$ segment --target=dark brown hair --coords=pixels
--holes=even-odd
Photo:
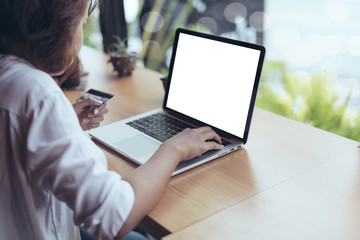
[[[67,70],[61,77],[60,82],[75,72],[79,72],[80,66],[77,54],[72,46],[75,31],[82,17],[87,5],[89,1],[89,10],[93,9],[92,2],[87,0],[0,0],[0,54],[10,54],[18,56],[27,60],[37,68],[48,73],[55,73],[67,68]]]

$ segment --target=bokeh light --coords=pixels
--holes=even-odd
[[[265,12],[259,11],[252,13],[249,19],[249,22],[250,26],[254,28],[257,32],[261,32],[266,31],[269,27],[270,24],[268,15]]]
[[[352,36],[347,39],[346,45],[348,53],[355,56],[360,56],[360,36]]]
[[[152,32],[158,32],[164,25],[164,20],[163,16],[159,13],[154,11],[151,11],[147,13],[141,18],[141,25],[145,31]]]
[[[232,23],[235,23],[235,19],[238,17],[246,18],[247,14],[247,8],[241,3],[237,2],[233,2],[226,6],[226,7],[224,10],[224,15],[226,20]]]
[[[333,1],[329,3],[327,7],[327,13],[330,18],[331,19],[335,21],[346,21],[348,20],[350,16],[348,7],[345,3],[338,1]]]
[[[302,67],[309,67],[319,61],[326,61],[329,57],[333,57],[343,53],[345,53],[344,45],[349,37],[346,35],[322,35],[316,34],[302,35],[296,28],[283,28],[276,30],[275,34],[273,34],[271,40],[274,47],[273,50],[276,51],[280,58],[288,56],[291,54],[292,58],[288,60],[288,63],[293,66]],[[351,44],[347,44],[353,47],[353,52],[356,52],[360,54],[360,39],[354,39]]]
[[[157,41],[153,40],[148,40],[150,41],[145,41],[143,44],[143,48],[146,49],[148,49],[149,52],[150,50],[152,54],[149,54],[149,56],[151,56],[158,57],[156,56],[160,55],[161,50],[161,46],[160,45]]]
[[[352,77],[348,77],[350,78],[340,78],[336,80],[333,84],[333,88],[336,93],[338,97],[336,104],[338,106],[339,106],[345,102],[348,95],[351,94],[351,98],[355,99],[359,97],[360,97],[360,83],[357,78]]]
[[[197,24],[201,25],[205,27],[211,31],[212,33],[216,33],[217,32],[218,26],[217,22],[213,18],[209,17],[204,17],[200,18],[197,22]]]
[[[206,11],[207,7],[205,3],[203,1],[199,0],[195,0],[193,3],[193,7],[199,12],[202,13]]]
[[[297,29],[293,28],[283,28],[276,31],[272,38],[269,42],[273,43],[273,50],[277,52],[282,56],[294,51],[299,43],[301,43],[301,34]]]

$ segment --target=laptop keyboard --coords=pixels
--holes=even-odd
[[[193,128],[193,126],[187,124],[170,117],[164,114],[160,113],[156,113],[127,123],[126,124],[152,137],[162,142],[163,142],[180,132],[187,128]],[[222,139],[222,143],[224,146],[230,144],[230,142],[226,140]]]

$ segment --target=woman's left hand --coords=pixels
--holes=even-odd
[[[103,120],[104,120],[104,116],[108,111],[107,105],[105,104],[99,108],[95,107],[100,105],[103,103],[100,101],[96,100],[92,98],[86,98],[88,99],[81,100],[73,105],[75,111],[78,117],[81,126],[84,131],[87,130],[98,127]]]

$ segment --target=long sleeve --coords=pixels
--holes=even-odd
[[[114,237],[129,214],[134,200],[134,196],[131,186],[120,178],[118,174],[107,170],[105,157],[95,144],[84,134],[78,124],[74,124],[78,121],[70,103],[63,99],[62,93],[56,93],[51,97],[44,99],[34,111],[32,115],[27,138],[27,172],[29,183],[50,190],[60,201],[64,201],[74,212],[74,220],[76,224],[84,223],[89,232],[97,236]]]
[[[0,133],[2,137],[0,147],[0,205],[1,213],[0,222],[7,222],[7,228],[0,226],[0,236],[12,236],[13,229],[22,226],[22,230],[17,236],[13,234],[13,239],[23,239],[24,235],[28,239],[66,239],[75,235],[74,226],[84,223],[84,228],[94,236],[112,238],[117,234],[130,212],[134,202],[134,193],[132,187],[116,173],[107,170],[106,158],[102,152],[83,132],[80,126],[76,115],[72,106],[60,89],[48,75],[33,68],[22,61],[5,59],[2,63],[4,67],[0,72],[0,95],[3,99],[0,103]]]

